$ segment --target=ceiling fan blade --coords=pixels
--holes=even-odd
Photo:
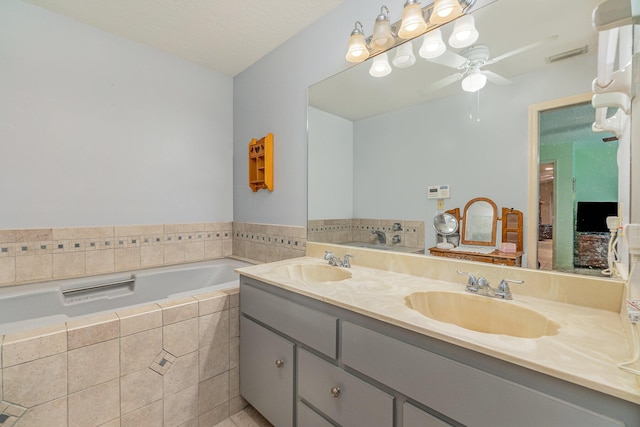
[[[454,68],[459,68],[466,64],[468,60],[464,57],[446,49],[443,54],[436,58],[426,59],[427,61]]]
[[[485,65],[496,63],[509,57],[515,55],[519,54],[539,46],[545,43],[555,40],[559,37],[557,34],[552,36],[548,37],[529,44],[523,46],[496,57],[488,60]]]
[[[455,73],[444,78],[434,82],[430,84],[421,90],[420,89],[420,94],[427,95],[431,93],[441,89],[462,79],[463,75],[462,73]]]
[[[487,78],[491,83],[498,85],[508,85],[513,83],[512,81],[494,72],[487,70],[483,70],[482,72]]]

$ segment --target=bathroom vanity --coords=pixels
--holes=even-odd
[[[623,347],[606,349],[614,355],[588,354],[594,343],[571,349],[576,343],[562,343],[580,336],[579,327],[592,327],[591,340],[620,320],[616,313],[545,302],[545,308],[536,307],[536,298],[514,296],[514,303],[540,311],[559,325],[550,335],[535,339],[480,333],[430,319],[407,307],[405,296],[413,292],[434,290],[463,293],[461,285],[357,266],[349,270],[326,266],[318,259],[308,257],[241,269],[240,391],[242,396],[276,426],[519,426],[640,426],[640,387],[633,375],[622,373],[608,357],[627,359],[629,351],[620,330],[599,344]]]

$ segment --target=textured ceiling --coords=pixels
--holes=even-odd
[[[250,66],[272,50],[340,4],[342,0],[101,0],[23,0],[109,32],[203,65],[233,77]]]

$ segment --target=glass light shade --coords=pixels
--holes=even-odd
[[[365,60],[369,57],[369,52],[367,48],[363,33],[357,33],[351,35],[349,43],[348,51],[346,55],[346,60],[350,62],[361,62]]]
[[[419,35],[425,32],[427,28],[427,24],[424,19],[422,9],[419,3],[411,3],[407,2],[404,7],[402,19],[399,31],[398,32],[398,36],[403,39],[410,39]]]
[[[483,88],[486,85],[487,79],[486,75],[485,75],[479,71],[472,71],[462,80],[461,85],[463,90],[467,92],[476,92]]]
[[[462,48],[470,46],[477,41],[479,34],[475,26],[474,17],[471,15],[464,15],[455,21],[453,31],[449,39],[450,46],[457,48]]]
[[[413,52],[413,47],[411,41],[407,41],[396,49],[396,53],[394,58],[392,62],[395,67],[400,68],[406,68],[411,66],[416,62],[416,58]]]
[[[386,52],[379,55],[374,58],[371,66],[369,72],[370,75],[374,77],[383,77],[389,74],[392,70],[390,65],[388,61],[388,56]]]
[[[430,18],[430,22],[437,24],[442,24],[450,21],[454,19],[460,15],[464,11],[457,0],[434,0],[434,7]]]
[[[374,49],[384,50],[388,49],[394,45],[395,41],[393,34],[392,35],[391,25],[388,19],[383,19],[381,20],[376,20],[374,25],[372,38],[370,44],[371,48]]]
[[[419,55],[423,58],[427,59],[431,59],[436,58],[440,56],[444,53],[446,49],[446,45],[442,39],[442,31],[438,28],[431,31],[426,34],[423,39],[423,43],[419,51]]]

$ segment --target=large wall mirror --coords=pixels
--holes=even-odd
[[[399,244],[415,244],[423,251],[436,244],[436,233],[431,225],[436,212],[463,206],[476,197],[487,197],[498,205],[523,211],[525,218],[525,242],[538,239],[538,230],[527,230],[529,217],[542,218],[537,209],[529,210],[530,188],[529,109],[531,105],[590,92],[597,65],[597,34],[591,23],[591,13],[600,0],[542,0],[536,1],[502,0],[479,2],[471,9],[480,36],[474,45],[481,45],[489,59],[512,53],[496,63],[486,65],[482,68],[507,79],[491,78],[481,90],[472,93],[463,91],[458,73],[448,60],[426,60],[417,55],[423,38],[412,40],[416,62],[409,68],[392,67],[390,75],[379,78],[370,76],[371,59],[309,87],[308,126],[309,131],[308,196],[309,240],[342,243],[356,240],[356,233],[368,238],[371,229],[380,228],[395,236],[392,224],[400,222],[404,228],[397,235]],[[589,133],[589,145],[606,146],[602,139],[612,135],[589,132],[596,113],[589,105],[565,115],[559,113],[544,121],[544,140],[560,144],[563,140],[579,151],[580,142],[576,135]],[[619,177],[610,163],[596,161],[588,167],[590,181],[579,188],[585,202],[602,189],[587,188],[605,174],[608,181],[629,182],[627,167]],[[435,200],[427,198],[427,187],[449,184],[450,196],[439,211]],[[463,56],[465,49],[454,49],[447,42],[454,24],[450,23],[441,28],[448,51]],[[575,212],[553,212],[558,224],[575,224]],[[574,50],[581,53],[562,59],[555,56]],[[552,158],[552,148],[534,151],[544,153],[545,160]],[[528,262],[522,265],[536,266],[537,254]],[[573,174],[572,170],[556,170],[557,175]],[[570,266],[556,270],[579,273]],[[372,5],[370,15],[374,18],[378,9]],[[618,202],[614,189],[612,199],[602,201]],[[551,160],[552,165],[560,168],[562,162]],[[535,167],[536,184],[541,175]],[[570,181],[581,178],[571,175]],[[519,49],[534,44],[533,48]],[[533,197],[538,198],[537,187]]]

